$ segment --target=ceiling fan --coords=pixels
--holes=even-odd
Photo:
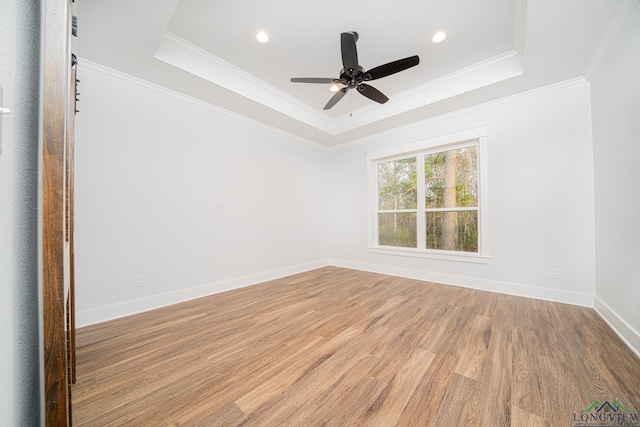
[[[360,93],[366,97],[381,104],[387,102],[389,98],[372,86],[364,82],[382,78],[402,71],[419,64],[419,57],[415,56],[409,57],[391,62],[371,69],[367,71],[359,65],[356,44],[359,36],[356,31],[341,33],[341,46],[343,69],[341,70],[339,78],[291,78],[289,81],[299,83],[307,83],[343,85],[345,87],[340,88],[324,107],[324,111],[332,108],[337,102],[341,100],[350,89],[355,89]]]

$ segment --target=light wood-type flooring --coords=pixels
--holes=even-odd
[[[77,383],[73,388],[73,420],[75,426],[460,426],[575,426],[574,418],[597,402],[619,402],[629,413],[640,412],[640,361],[592,309],[333,267],[328,267],[84,328],[77,331]]]

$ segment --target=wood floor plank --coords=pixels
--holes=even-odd
[[[486,363],[482,375],[481,384],[476,399],[483,403],[478,405],[480,409],[479,418],[481,425],[489,425],[497,427],[510,425],[511,415],[511,394],[513,375],[514,348],[513,343],[513,330],[509,333],[494,329],[491,334],[486,357]]]
[[[434,358],[427,369],[401,416],[398,422],[399,425],[408,426],[424,426],[433,425],[437,419],[435,416],[444,401],[445,396],[451,385],[451,381],[455,373],[455,369],[458,361],[455,357],[445,353],[438,353]]]
[[[439,424],[464,427],[481,425],[479,422],[479,411],[485,402],[480,399],[473,398],[479,396],[483,391],[478,382],[467,377],[458,374],[454,374],[447,387],[445,395],[440,405],[435,413],[431,412],[432,417],[427,425],[435,426]],[[433,408],[424,408],[430,412]]]
[[[530,413],[516,406],[512,406],[511,411],[512,416],[511,419],[511,427],[551,427],[549,420]]]
[[[592,402],[581,399],[581,391],[577,384],[575,379],[577,372],[568,367],[563,363],[542,355],[540,358],[541,394],[545,397],[543,401],[545,417],[550,421],[551,425],[565,425],[573,420],[573,414],[577,411],[588,407]]]
[[[290,366],[277,373],[266,381],[238,399],[235,403],[248,415],[254,412],[260,407],[275,397],[281,395],[291,386],[308,373],[312,371],[327,360],[347,342],[357,336],[358,332],[356,329],[350,328],[339,334],[316,349],[311,349],[307,355],[301,355],[301,358]]]
[[[363,424],[372,426],[395,425],[400,417],[422,378],[435,356],[434,354],[426,351],[418,351],[411,356],[405,363],[398,367],[397,373],[394,377],[390,379],[385,388],[366,414]]]
[[[322,417],[314,417],[308,421],[313,425],[340,426],[350,425],[353,426],[362,425],[362,421],[366,416],[367,412],[374,404],[387,385],[374,377],[366,376],[359,381],[354,388],[350,390],[350,394],[343,396],[335,396],[337,411],[330,413],[326,412],[322,414],[330,419],[324,424],[317,424],[316,420],[320,420]]]
[[[593,309],[334,267],[327,267],[77,330],[77,382],[73,388],[74,426],[263,426],[267,425],[314,426],[550,426],[571,425],[574,413],[598,401],[617,401],[634,411],[640,411],[640,362]]]
[[[440,313],[437,321],[423,338],[419,345],[433,353],[448,353],[458,357],[466,343],[467,337],[471,328],[471,323],[476,315],[475,311],[469,307],[461,307],[448,305],[444,311]]]
[[[372,384],[378,386],[376,397],[386,385],[368,376],[370,369],[379,362],[378,358],[366,353],[360,353],[357,360],[345,370],[341,376],[329,386],[317,392],[313,398],[305,396],[302,403],[298,402],[298,411],[283,421],[285,425],[313,426],[332,425],[344,425],[354,422],[354,413],[349,410],[355,408],[365,406],[362,390],[368,390],[367,386],[363,384],[371,380],[375,380]],[[301,389],[291,390],[290,395],[296,395]],[[349,409],[343,416],[340,411],[345,408]],[[341,396],[341,399],[336,399],[335,396]],[[376,388],[369,391],[375,392]]]
[[[492,319],[484,316],[476,316],[472,321],[471,327],[456,367],[456,373],[466,376],[477,381],[481,379],[490,338],[491,334]]]
[[[241,425],[245,422],[246,418],[245,414],[233,403],[230,403],[215,411],[210,408],[206,411],[200,411],[197,413],[193,413],[189,411],[184,411],[188,414],[185,418],[181,413],[177,418],[173,425],[170,424],[171,427],[179,427],[216,426],[236,426]]]
[[[544,350],[541,350],[540,342],[537,335],[533,332],[528,330],[521,330],[515,329],[513,336],[513,374],[511,384],[511,405],[528,413],[523,415],[531,414],[544,417],[545,408],[542,404],[545,399],[541,382],[542,378],[539,374],[541,367],[539,358]]]

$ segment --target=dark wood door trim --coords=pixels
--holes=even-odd
[[[69,18],[69,0],[44,0],[44,21],[43,103],[42,184],[41,196],[42,234],[42,266],[41,277],[42,283],[44,391],[44,403],[45,421],[47,426],[70,426],[69,392],[66,327],[64,271],[64,155],[66,100],[68,84]]]
[[[66,158],[66,166],[65,173],[67,174],[66,185],[66,199],[67,233],[69,277],[69,288],[68,292],[69,310],[68,316],[69,318],[69,358],[71,382],[76,383],[76,337],[75,302],[75,265],[74,242],[74,181],[75,177],[74,170],[75,160],[74,156],[75,150],[75,122],[77,89],[76,80],[77,63],[74,54],[70,64],[69,91],[69,98],[67,107]]]

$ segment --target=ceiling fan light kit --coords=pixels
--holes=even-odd
[[[337,87],[337,90],[331,89],[336,92],[323,109],[328,110],[344,97],[349,90],[355,89],[364,96],[378,103],[383,104],[387,102],[389,98],[372,86],[364,82],[379,79],[405,70],[419,64],[419,57],[415,56],[409,57],[378,66],[367,71],[359,65],[356,43],[359,37],[356,31],[341,33],[341,52],[343,68],[340,73],[339,78],[290,78],[291,82],[300,83],[329,84]],[[339,85],[343,86],[341,89]]]

